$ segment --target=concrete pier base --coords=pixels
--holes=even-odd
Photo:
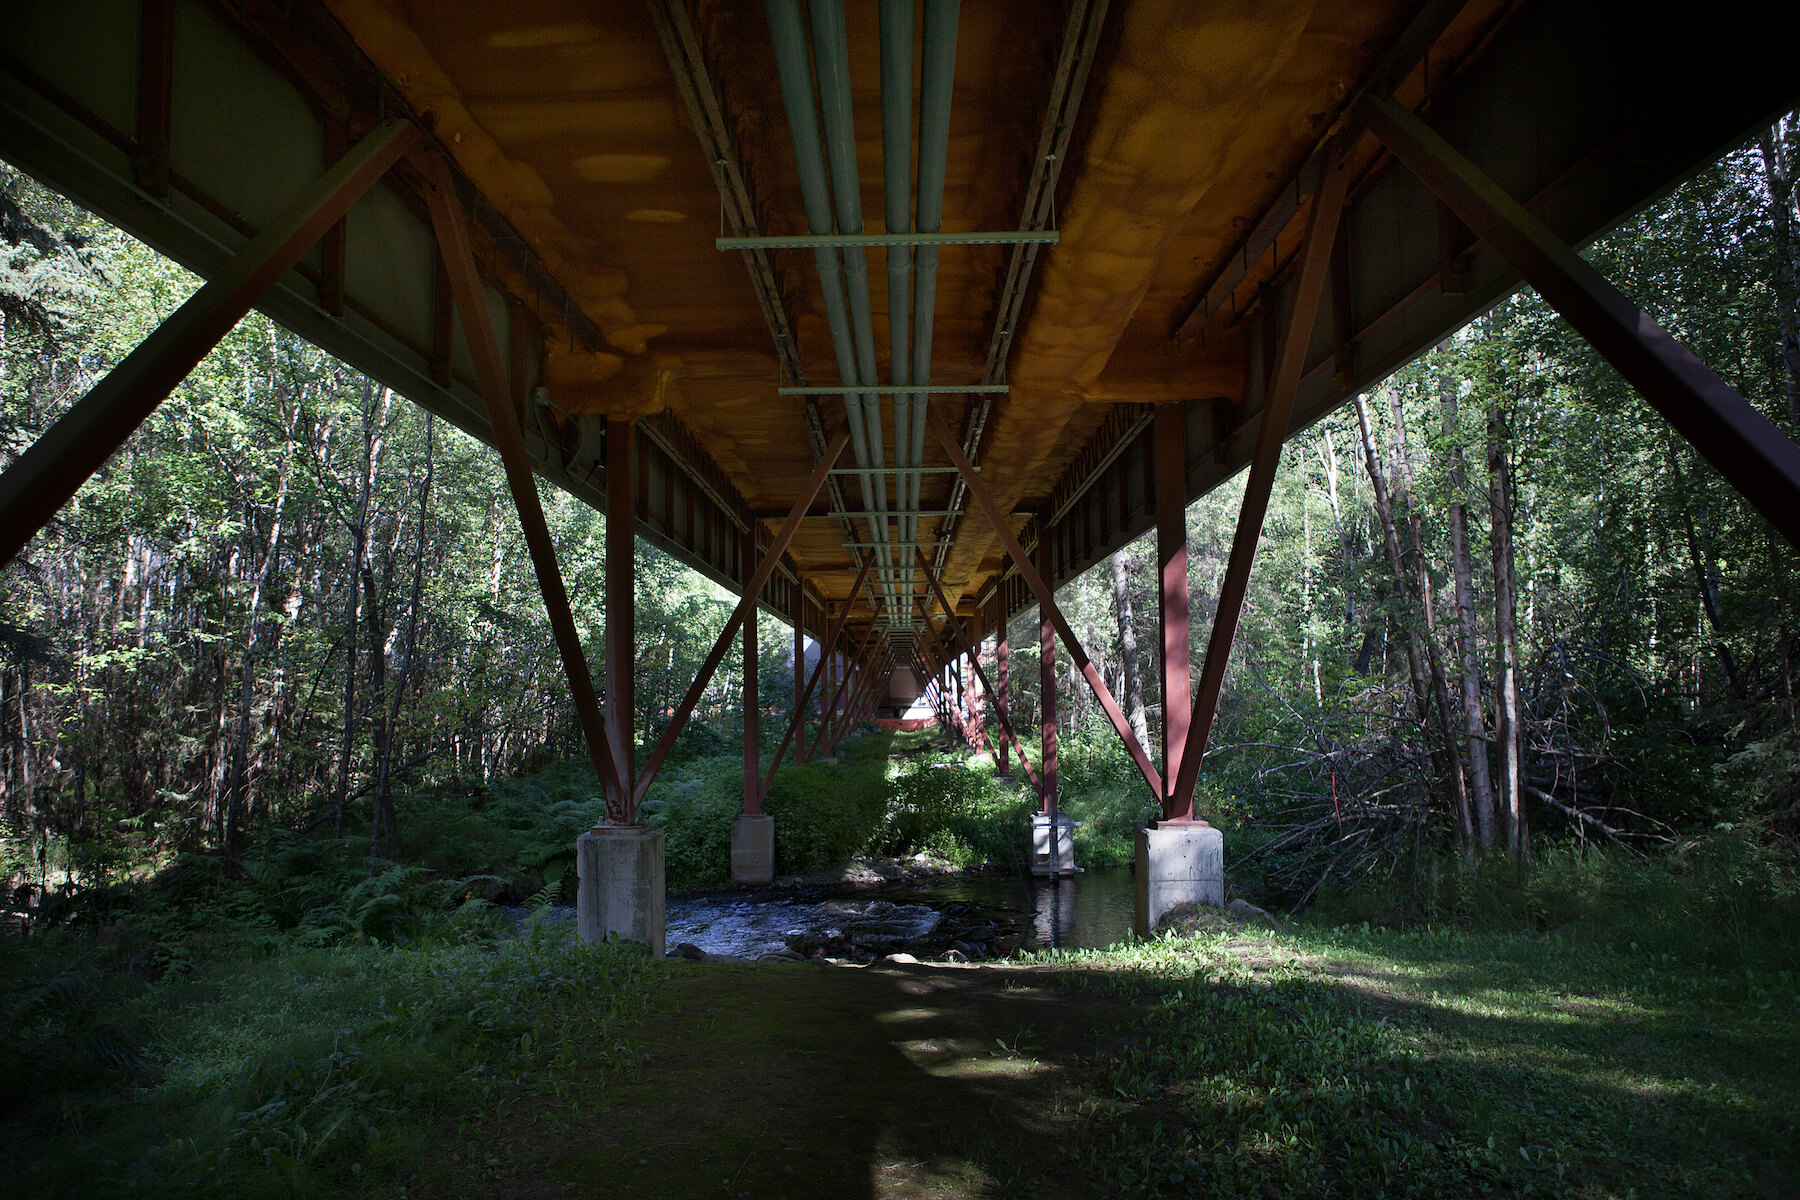
[[[1138,937],[1148,937],[1164,914],[1186,902],[1222,906],[1224,902],[1223,837],[1221,830],[1201,823],[1171,823],[1150,827],[1139,827],[1136,837],[1134,931]]]
[[[743,814],[735,819],[730,836],[730,862],[731,878],[736,882],[746,884],[770,884],[774,877],[775,824],[773,817],[765,814]]]
[[[1031,817],[1032,837],[1032,874],[1037,875],[1073,874],[1081,870],[1074,862],[1073,832],[1081,825],[1066,813],[1059,810],[1055,814],[1037,813]]]
[[[642,826],[597,826],[577,839],[578,894],[577,899],[577,931],[583,942],[604,941],[610,934],[647,946],[657,959],[665,954],[665,895],[664,830]]]

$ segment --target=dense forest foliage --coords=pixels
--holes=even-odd
[[[1522,292],[1287,447],[1203,785],[1207,810],[1232,824],[1245,872],[1296,901],[1330,878],[1348,884],[1439,847],[1526,857],[1542,839],[1610,843],[1648,852],[1721,825],[1755,828],[1760,845],[1790,844],[1800,830],[1800,746],[1793,682],[1795,553],[1532,294]],[[476,788],[576,755],[578,733],[526,556],[491,452],[254,314],[235,330],[6,574],[0,600],[0,777],[7,876],[34,889],[98,882],[183,849],[240,852],[258,828],[367,830],[371,854],[405,855],[409,833],[397,816],[408,800]],[[1800,417],[1792,160],[1800,141],[1789,119],[1596,244],[1593,261],[1790,433]],[[196,286],[181,269],[10,169],[0,168],[0,455],[14,455]],[[1142,540],[1065,588],[1063,603],[1137,725],[1152,734],[1160,721],[1150,546]],[[638,549],[639,729],[648,733],[687,683],[727,613],[728,594],[651,547]],[[1105,836],[1121,835],[1149,809],[1078,675],[1062,676],[1070,803],[1089,807]],[[592,666],[602,669],[602,516],[540,485]],[[1236,514],[1236,484],[1192,507],[1189,537],[1197,663]],[[726,666],[704,700],[690,754],[723,753],[738,730],[736,673]],[[1023,729],[1036,721],[1034,613],[1014,620],[1011,705]],[[791,705],[790,635],[763,617],[763,704]]]

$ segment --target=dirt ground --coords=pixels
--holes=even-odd
[[[507,1157],[539,1163],[539,1173],[484,1183],[466,1194],[487,1196],[726,1197],[830,1197],[1089,1196],[1069,1155],[1080,1089],[1097,1057],[1116,1052],[1129,1041],[1140,1017],[1129,1005],[1084,994],[1068,969],[880,963],[864,968],[818,964],[675,964],[656,1013],[640,1030],[646,1051],[635,1071],[566,1079],[583,1119],[534,1138],[541,1114],[515,1113]]]

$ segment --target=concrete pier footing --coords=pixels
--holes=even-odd
[[[735,819],[730,833],[730,862],[731,878],[736,882],[746,884],[770,884],[774,878],[775,824],[773,817],[766,814],[742,814]]]
[[[578,937],[585,942],[604,941],[610,934],[647,946],[656,959],[665,955],[665,886],[664,830],[635,826],[596,826],[576,841],[578,875],[577,918]]]
[[[1081,870],[1074,862],[1073,832],[1081,824],[1060,810],[1053,814],[1038,812],[1031,817],[1032,839],[1032,874],[1037,875],[1073,874]]]
[[[1197,822],[1138,827],[1136,838],[1134,931],[1138,937],[1148,937],[1164,914],[1183,903],[1201,903],[1220,907],[1224,904],[1223,835],[1219,829]]]

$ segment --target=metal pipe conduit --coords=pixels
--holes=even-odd
[[[861,195],[849,71],[847,31],[842,0],[811,0],[809,7],[815,72],[824,131],[836,223],[839,233],[862,234]],[[871,388],[878,384],[866,250],[859,246],[844,248],[842,258],[858,382]],[[885,467],[878,394],[871,390],[846,403],[860,405],[868,451],[858,464]],[[889,505],[885,478],[874,477],[869,536],[879,544],[889,536],[885,514]],[[878,545],[877,554],[884,601],[891,614],[897,582],[892,552]]]
[[[919,141],[919,164],[915,223],[918,233],[939,233],[941,229],[960,0],[926,0],[924,12]],[[916,249],[915,266],[911,382],[922,385],[929,384],[939,248],[929,245]],[[904,465],[917,466],[922,463],[926,428],[926,398],[915,404],[911,445],[903,450],[907,457]],[[908,489],[900,507],[920,509],[920,476],[901,477]],[[903,535],[909,540],[917,540],[918,519],[910,518]]]
[[[885,228],[890,233],[911,233],[911,171],[913,139],[914,0],[880,0],[880,40]],[[888,298],[891,384],[908,386],[912,252],[911,246],[895,246],[887,249]],[[913,402],[910,393],[895,391],[893,395],[895,466],[913,466],[907,457],[912,440],[910,425]],[[900,510],[918,509],[903,478],[897,499]],[[902,537],[912,536],[903,521]]]
[[[815,95],[807,40],[799,0],[766,0],[765,6],[809,230],[818,236],[836,233]],[[847,385],[861,385],[846,305],[842,256],[836,247],[816,247],[814,252],[825,311],[841,382]],[[876,479],[867,472],[870,460],[862,406],[855,395],[845,395],[845,410],[857,466],[865,511],[875,508]],[[866,306],[866,258],[863,267]]]

